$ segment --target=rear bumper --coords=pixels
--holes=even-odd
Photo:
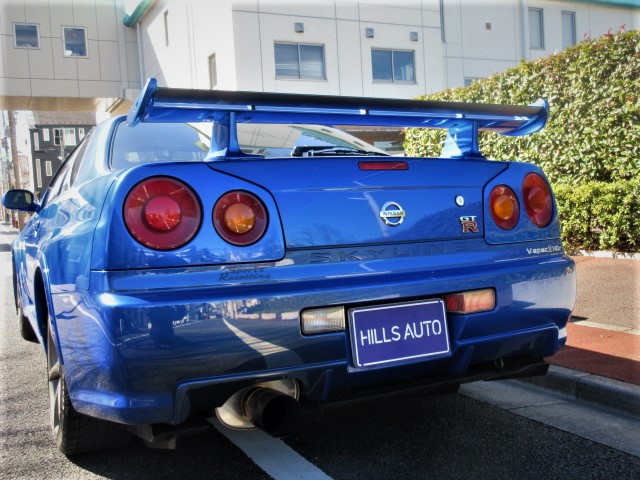
[[[566,341],[566,326],[575,298],[575,276],[573,260],[561,254],[546,254],[510,259],[493,248],[495,259],[481,258],[469,263],[469,256],[452,254],[318,264],[300,261],[295,255],[275,264],[246,266],[242,268],[198,267],[137,271],[93,272],[89,291],[54,294],[57,327],[70,394],[75,408],[82,413],[128,424],[181,423],[193,412],[219,407],[229,396],[245,386],[261,381],[289,377],[298,380],[304,400],[320,403],[349,399],[383,390],[439,385],[512,375],[540,373],[540,358],[554,354]],[[447,319],[452,353],[450,357],[367,371],[353,371],[347,331],[306,337],[300,332],[299,311],[308,308],[343,304],[347,308],[369,304],[402,302],[480,288],[495,288],[497,303],[495,311],[470,315],[449,314]],[[502,370],[493,367],[496,359],[508,366]],[[460,261],[452,267],[451,259]]]

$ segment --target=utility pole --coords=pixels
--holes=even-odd
[[[20,163],[17,152],[16,143],[15,116],[15,111],[9,111],[8,114],[9,136],[11,144],[11,157],[13,162],[14,184],[13,188],[22,188],[20,167]],[[23,231],[25,221],[22,212],[16,212],[18,223],[18,231]]]

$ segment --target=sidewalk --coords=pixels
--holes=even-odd
[[[575,257],[577,273],[577,298],[571,320],[567,327],[568,338],[566,346],[554,356],[547,359],[552,364],[548,376],[522,380],[528,383],[551,389],[630,414],[640,417],[640,259],[620,259],[586,256]]]
[[[593,402],[640,417],[640,260],[582,256],[575,257],[577,272],[577,299],[571,321],[567,326],[568,338],[567,345],[554,356],[547,359],[552,365],[547,376],[521,380],[522,381],[571,395],[586,401]],[[9,224],[2,222],[0,226],[0,252],[9,252],[11,242],[18,231]]]

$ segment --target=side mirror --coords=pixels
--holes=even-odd
[[[33,193],[27,190],[14,189],[12,190],[8,190],[4,195],[2,201],[3,206],[9,209],[27,212],[34,212],[38,206],[35,201]]]

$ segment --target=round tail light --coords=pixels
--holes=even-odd
[[[547,183],[543,177],[536,173],[530,173],[525,176],[522,187],[523,193],[523,200],[527,214],[533,223],[539,227],[544,227],[548,225],[551,220],[553,213],[553,203],[551,191]]]
[[[189,242],[197,232],[200,226],[202,217],[200,204],[194,192],[185,184],[175,179],[168,177],[155,177],[144,180],[133,187],[128,194],[125,200],[123,213],[126,226],[131,235],[143,245],[158,250],[169,250],[178,248]]]
[[[262,237],[267,228],[268,218],[266,210],[263,204],[256,196],[244,191],[233,191],[225,194],[216,202],[213,212],[213,221],[215,229],[224,240],[234,245],[245,246],[255,243]]]
[[[510,230],[517,224],[520,214],[520,209],[518,200],[513,190],[506,186],[502,185],[494,188],[491,193],[490,198],[490,209],[491,215],[495,223],[501,228],[505,230]]]

